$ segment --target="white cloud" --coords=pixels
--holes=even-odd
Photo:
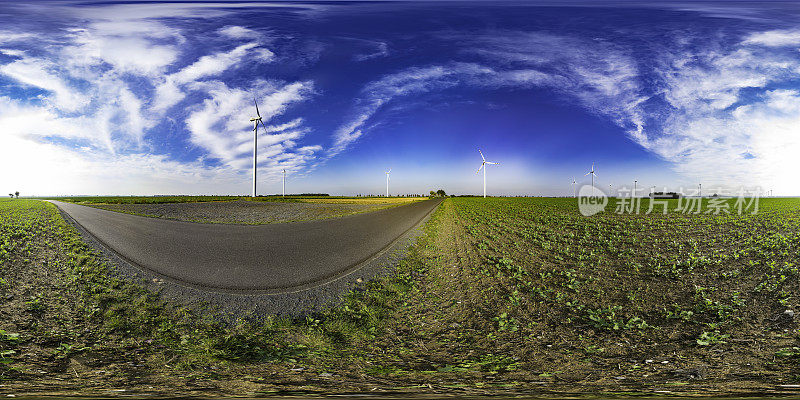
[[[211,184],[217,192],[237,192],[250,166],[245,153],[252,149],[247,119],[240,116],[251,111],[250,88],[230,88],[218,79],[220,75],[242,64],[272,62],[276,55],[255,40],[222,50],[206,43],[195,43],[178,28],[157,20],[110,14],[95,20],[82,18],[70,28],[48,33],[49,42],[38,41],[36,33],[16,34],[0,32],[2,54],[18,58],[0,65],[0,75],[11,80],[12,91],[0,93],[0,146],[4,169],[26,164],[25,170],[4,181],[29,194],[46,182],[50,183],[38,194],[91,193],[111,193],[108,188],[119,187],[118,193],[196,193]],[[314,158],[321,147],[302,143],[309,129],[303,126],[303,118],[269,121],[283,114],[290,105],[306,100],[314,92],[311,81],[282,84],[259,81],[256,90],[263,95],[262,113],[269,128],[262,132],[259,148],[265,180],[271,179],[272,170],[279,167],[294,172],[300,171]],[[221,108],[183,121],[184,113],[167,116],[165,110],[186,98],[186,92],[195,92],[191,100],[206,98]],[[175,161],[171,154],[152,154],[156,148],[180,146],[180,134],[185,132],[189,143],[208,151],[193,161]],[[153,132],[152,127],[169,120],[179,124],[187,122],[196,129],[177,133],[166,146],[160,132]],[[205,52],[186,64],[184,52],[189,48]],[[222,167],[209,167],[208,158],[222,159]],[[186,106],[191,110],[200,111],[207,103]],[[247,32],[237,29],[226,32],[244,37]],[[113,184],[124,178],[125,186]],[[210,9],[199,8],[200,14]]]
[[[460,63],[409,68],[400,72],[388,75],[376,81],[367,84],[361,91],[362,95],[358,100],[359,106],[353,111],[353,117],[334,132],[333,139],[333,145],[329,153],[330,158],[340,153],[362,136],[365,132],[364,125],[381,107],[395,98],[405,96],[450,88],[466,82],[473,84],[483,84],[495,73],[490,69],[476,64]]]
[[[353,57],[357,61],[364,61],[372,59],[385,57],[389,55],[389,50],[388,43],[381,41],[369,41],[368,43],[374,47],[374,51],[364,54],[358,54]]]
[[[771,47],[796,46],[800,46],[800,30],[772,30],[770,31],[751,33],[743,42],[745,45],[759,45]]]
[[[104,63],[109,65],[119,72],[148,76],[160,75],[166,68],[177,60],[178,56],[177,46],[170,44],[161,44],[140,36],[126,36],[108,35],[101,31],[93,30],[78,30],[73,33],[73,41],[74,45],[65,47],[63,53],[73,67],[87,67],[100,66]]]
[[[442,90],[458,86],[480,89],[547,87],[578,99],[586,108],[598,114],[611,117],[626,128],[631,137],[643,143],[647,140],[642,134],[642,117],[640,111],[631,106],[643,101],[638,81],[638,71],[632,59],[620,50],[605,44],[585,43],[579,40],[547,34],[524,32],[493,32],[486,35],[473,35],[468,38],[443,36],[466,46],[464,52],[481,57],[482,63],[450,63],[425,67],[413,67],[384,77],[365,86],[355,108],[352,118],[335,131],[330,155],[335,156],[364,135],[368,130],[365,126],[371,117],[385,104],[398,97]]]
[[[7,190],[18,190],[23,195],[65,195],[76,194],[140,195],[159,194],[220,194],[243,193],[249,178],[228,167],[208,167],[199,162],[176,162],[163,155],[141,154],[112,155],[87,149],[71,148],[13,137],[4,137],[0,152],[0,168],[10,172],[4,175],[3,184]]]
[[[222,52],[211,55],[202,56],[197,61],[169,77],[177,82],[182,84],[198,80],[198,79],[216,75],[226,70],[240,61],[250,50],[259,44],[253,42],[238,46],[229,52]]]
[[[1,53],[8,56],[15,57],[20,57],[26,55],[25,51],[16,49],[0,49],[0,53]]]
[[[221,82],[194,83],[193,89],[208,93],[209,97],[189,115],[186,122],[191,135],[191,142],[207,151],[211,157],[218,159],[228,166],[238,169],[247,169],[252,161],[252,124],[245,118],[254,114],[252,99],[250,90],[229,87]],[[272,120],[284,114],[291,105],[307,99],[313,92],[312,82],[299,82],[277,85],[266,82],[256,82],[253,92],[258,93],[259,109],[264,122],[269,125],[264,130],[260,125],[258,142],[260,167],[266,174],[275,176],[282,169],[296,171],[313,159],[318,147],[308,146],[296,149],[297,140],[302,139],[309,130],[301,127],[302,119],[295,119],[281,124],[270,124]]]
[[[227,26],[218,30],[221,35],[236,39],[251,39],[261,37],[260,33],[254,30],[240,26]]]
[[[20,32],[0,31],[0,43],[7,43],[33,39],[36,38],[36,34],[25,32]]]
[[[46,99],[54,104],[54,106],[70,112],[76,111],[86,105],[87,99],[76,89],[71,87],[61,78],[57,75],[57,66],[50,61],[34,58],[25,58],[0,66],[0,74],[7,76],[28,87],[33,87],[45,90],[55,95]]]
[[[237,66],[249,55],[253,55],[258,62],[271,62],[275,55],[267,49],[257,47],[258,42],[250,42],[239,46],[227,52],[219,52],[201,57],[195,62],[172,74],[164,76],[162,82],[157,85],[154,108],[158,110],[165,110],[183,100],[185,93],[181,90],[182,86],[196,81],[215,76]]]

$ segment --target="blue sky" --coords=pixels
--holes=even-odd
[[[800,164],[800,28],[795,7],[746,3],[518,3],[461,2],[167,3],[62,2],[0,4],[0,187],[30,195],[104,194],[244,194],[250,191],[252,142],[252,96],[257,97],[268,130],[259,137],[259,194],[280,192],[280,170],[289,170],[288,192],[383,193],[386,169],[392,168],[391,193],[423,193],[440,187],[451,193],[479,193],[482,189],[479,147],[490,161],[501,162],[487,171],[490,195],[570,195],[573,176],[580,182],[594,161],[601,188],[630,186],[668,188],[760,188],[784,195],[800,195],[800,183],[792,176]]]

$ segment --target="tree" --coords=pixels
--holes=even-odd
[[[435,191],[431,190],[430,193],[430,197],[435,197],[437,193]]]
[[[445,191],[441,189],[439,189],[439,191],[438,189],[436,193],[437,195],[437,196],[441,197],[445,197],[446,195]]]
[[[19,192],[17,191],[15,193],[17,199],[19,196]]]
[[[10,198],[14,198],[14,194],[10,193],[9,194]]]

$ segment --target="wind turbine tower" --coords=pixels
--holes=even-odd
[[[386,170],[386,197],[389,197],[389,188],[390,174],[391,170],[390,168],[387,172]]]
[[[285,197],[285,190],[286,174],[286,170],[284,169],[282,170],[283,174],[283,186],[282,197]]]
[[[483,197],[486,198],[486,165],[497,165],[500,163],[490,162],[486,161],[485,158],[480,150],[481,149],[478,149],[483,161],[481,165],[476,173],[476,174],[480,172],[482,168],[483,170]]]
[[[259,112],[256,100],[254,96],[254,102],[256,110],[257,117],[250,118],[250,121],[254,123],[254,126],[253,130],[254,134],[253,141],[253,173],[252,192],[251,196],[256,198],[256,194],[257,186],[256,188],[257,176],[257,131],[259,122],[266,129]]]
[[[596,175],[594,167],[594,161],[592,164],[591,170],[584,175],[584,176],[589,175],[591,175],[592,183],[592,196],[594,196],[594,178]]]
[[[576,185],[577,183],[574,177],[572,182],[573,190],[573,197],[577,197]]]

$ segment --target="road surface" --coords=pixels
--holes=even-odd
[[[105,246],[133,265],[172,280],[208,289],[269,292],[281,293],[319,286],[358,269],[361,264],[380,254],[411,229],[416,226],[437,207],[441,199],[422,201],[372,212],[338,218],[306,222],[258,225],[205,224],[167,220],[138,216],[56,201],[51,201]]]

